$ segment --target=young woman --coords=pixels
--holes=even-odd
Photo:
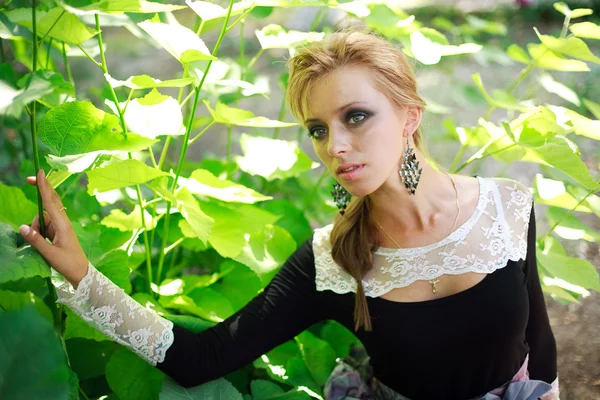
[[[418,94],[413,71],[401,51],[371,33],[345,31],[333,34],[323,43],[311,44],[288,62],[290,72],[288,98],[293,114],[305,125],[318,156],[338,182],[332,193],[341,210],[330,225],[315,230],[313,237],[301,244],[261,294],[229,319],[197,335],[140,306],[90,264],[81,248],[59,198],[40,171],[37,176],[46,210],[50,243],[40,237],[37,216],[28,232],[20,232],[69,281],[58,290],[59,302],[67,305],[87,322],[130,349],[186,387],[195,386],[238,369],[319,321],[335,320],[354,331],[369,355],[356,349],[336,366],[324,389],[326,399],[559,399],[555,341],[549,322],[537,270],[535,216],[532,196],[525,185],[508,178],[451,175],[434,168],[428,161],[419,126],[425,104]]]

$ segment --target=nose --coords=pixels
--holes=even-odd
[[[335,157],[345,153],[351,149],[350,138],[347,131],[342,128],[335,128],[331,127],[328,133],[327,153],[332,157]]]

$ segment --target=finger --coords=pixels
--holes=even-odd
[[[37,181],[36,176],[30,176],[26,178],[27,181],[30,185],[35,186],[37,185]]]
[[[52,220],[48,212],[45,210],[42,212],[44,213],[45,233],[45,237],[53,241],[55,237],[55,231],[53,223],[52,225]],[[39,232],[41,232],[39,220],[39,213],[37,213],[33,220],[31,224],[31,228]]]
[[[37,230],[32,229],[26,225],[20,225],[20,232],[26,241],[39,251],[39,252],[51,265],[55,265],[59,258],[58,248],[47,242],[41,235]]]
[[[59,196],[45,177],[43,169],[40,169],[37,175],[37,181],[41,192],[43,203],[53,222],[55,230],[60,230],[66,228],[68,225],[68,219],[65,212],[61,210],[63,206]]]

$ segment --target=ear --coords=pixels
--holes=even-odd
[[[412,136],[416,131],[421,123],[422,115],[422,108],[417,106],[409,105],[406,109],[407,114],[407,118],[404,129],[404,135],[408,137]]]

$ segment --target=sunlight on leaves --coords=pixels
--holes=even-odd
[[[105,77],[114,89],[115,88],[123,86],[133,89],[140,89],[161,88],[174,87],[179,88],[187,86],[194,82],[194,78],[184,78],[161,81],[160,79],[156,79],[144,74],[145,75],[130,76],[127,80],[123,81],[112,78],[109,74],[105,74]]]
[[[4,223],[9,224],[16,232],[22,224],[30,225],[38,210],[37,205],[26,198],[20,187],[8,186],[0,183],[0,223]]]
[[[132,159],[115,162],[104,167],[94,169],[87,172],[88,180],[88,192],[91,196],[97,193],[125,187],[132,185],[144,183],[156,178],[169,175],[167,173],[151,167],[138,160]]]
[[[180,186],[184,186],[193,194],[211,197],[228,202],[235,202],[251,204],[258,202],[272,199],[272,197],[263,195],[249,188],[231,181],[217,178],[207,170],[198,169],[193,171],[189,179],[180,177],[178,182]]]
[[[136,229],[140,229],[143,227],[140,209],[140,206],[136,204],[133,211],[129,214],[124,213],[121,209],[112,209],[109,215],[103,218],[100,223],[106,226],[116,228],[122,231],[132,231]],[[153,220],[151,215],[144,209],[144,220],[146,224],[145,227],[146,230],[151,230],[155,228],[157,223],[157,219]]]

